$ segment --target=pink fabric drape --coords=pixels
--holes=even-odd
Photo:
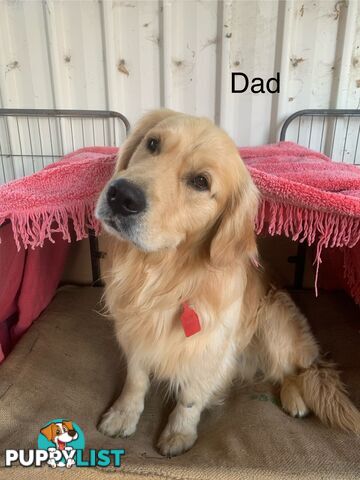
[[[45,241],[42,248],[17,250],[12,230],[11,224],[6,224],[1,229],[0,262],[0,362],[4,360],[5,356],[9,353],[12,347],[21,336],[46,307],[50,302],[60,281],[70,244],[62,239],[60,234],[54,234],[55,243],[51,243],[49,240]]]
[[[99,225],[93,214],[94,204],[99,191],[111,175],[117,149],[93,147],[69,154],[61,160],[30,176],[0,186],[0,282],[0,359],[0,363],[15,343],[50,302],[60,281],[71,239],[79,240],[87,236],[89,228],[99,231]]]
[[[315,289],[317,294],[319,267],[323,263],[325,250],[329,250],[329,256],[340,249],[344,252],[341,265],[337,261],[337,267],[334,267],[333,274],[344,279],[344,285],[355,301],[360,304],[360,168],[349,164],[332,162],[329,158],[322,154],[289,142],[282,142],[272,145],[238,149],[262,195],[262,200],[256,223],[256,231],[277,235],[284,235],[295,241],[305,242],[309,245],[315,245],[315,262],[316,266]]]

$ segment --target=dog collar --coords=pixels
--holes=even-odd
[[[184,332],[186,337],[189,337],[199,332],[201,329],[199,318],[195,310],[190,307],[187,303],[183,303],[183,310],[181,316],[181,320]]]

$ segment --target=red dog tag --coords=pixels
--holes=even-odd
[[[182,324],[186,337],[192,336],[200,331],[201,327],[198,315],[187,303],[183,303],[183,311],[181,315],[181,320]]]

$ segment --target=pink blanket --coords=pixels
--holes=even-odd
[[[75,232],[77,240],[86,237],[88,227],[98,230],[98,225],[93,216],[93,205],[100,188],[107,181],[113,168],[116,149],[89,149],[82,152],[76,152],[34,175],[0,186],[0,226],[9,218],[12,222],[0,227],[0,276],[2,283],[0,290],[0,364],[16,342],[50,302],[60,281],[69,247],[69,243]]]
[[[9,222],[0,229],[0,233],[2,242],[0,246],[0,277],[2,284],[0,290],[0,364],[16,342],[50,302],[59,283],[64,267],[66,258],[69,248],[69,244],[63,240],[59,233],[55,233],[56,245],[48,241],[44,242],[43,248],[31,249],[17,249]]]
[[[352,165],[333,162],[326,156],[289,142],[281,142],[280,144],[240,149],[241,154],[250,171],[253,179],[260,190],[263,198],[257,221],[257,233],[266,231],[273,235],[284,234],[294,240],[305,241],[310,245],[316,243],[316,273],[315,288],[316,288],[322,248],[345,247],[352,250],[344,252],[344,275],[351,295],[360,305],[360,265],[359,261],[360,235],[360,168]]]
[[[17,248],[43,246],[45,239],[53,240],[53,234],[57,232],[62,233],[64,240],[71,241],[69,222],[71,217],[77,240],[87,237],[87,228],[91,228],[98,232],[99,226],[93,214],[94,205],[99,192],[110,177],[114,168],[115,156],[118,148],[95,147],[81,149],[67,155],[61,160],[48,166],[38,173],[9,183],[0,187],[0,226],[6,219],[10,219]]]
[[[326,156],[288,142],[259,147],[243,148],[239,150],[251,173],[252,177],[262,194],[262,200],[256,224],[257,233],[266,232],[272,234],[284,234],[294,240],[306,241],[310,245],[315,243],[317,271],[321,260],[321,253],[324,248],[347,247],[343,257],[343,266],[346,283],[354,299],[360,304],[360,257],[359,253],[360,237],[360,168],[345,164],[333,163]],[[0,225],[10,218],[13,238],[20,256],[25,254],[23,248],[43,246],[55,241],[54,235],[70,242],[72,228],[78,240],[87,236],[87,229],[92,227],[98,234],[100,227],[94,216],[93,210],[98,194],[112,174],[117,148],[94,147],[79,150],[66,156],[60,161],[35,174],[0,187]],[[43,301],[36,309],[37,314],[49,302],[59,278],[59,274],[50,282],[43,282],[42,292],[32,290],[32,297],[23,292],[29,312],[35,297],[40,295]],[[39,254],[36,265],[30,266],[27,273],[28,283],[27,290],[31,291],[31,281],[49,262],[47,256]],[[0,240],[4,241],[0,247],[0,271],[6,279],[5,264],[9,254],[5,250],[9,242],[3,227],[0,231]],[[12,327],[17,336],[22,333],[32,321],[29,317],[20,325],[19,316]],[[3,342],[1,335],[3,325],[0,318],[0,346]],[[22,274],[17,272],[17,286]],[[0,296],[0,310],[5,301]]]

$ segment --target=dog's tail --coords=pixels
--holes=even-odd
[[[296,379],[305,403],[320,419],[324,423],[330,426],[339,427],[344,430],[360,434],[360,412],[353,404],[348,397],[344,386],[340,379],[338,372],[333,363],[321,360],[314,363],[313,365],[299,373]]]

